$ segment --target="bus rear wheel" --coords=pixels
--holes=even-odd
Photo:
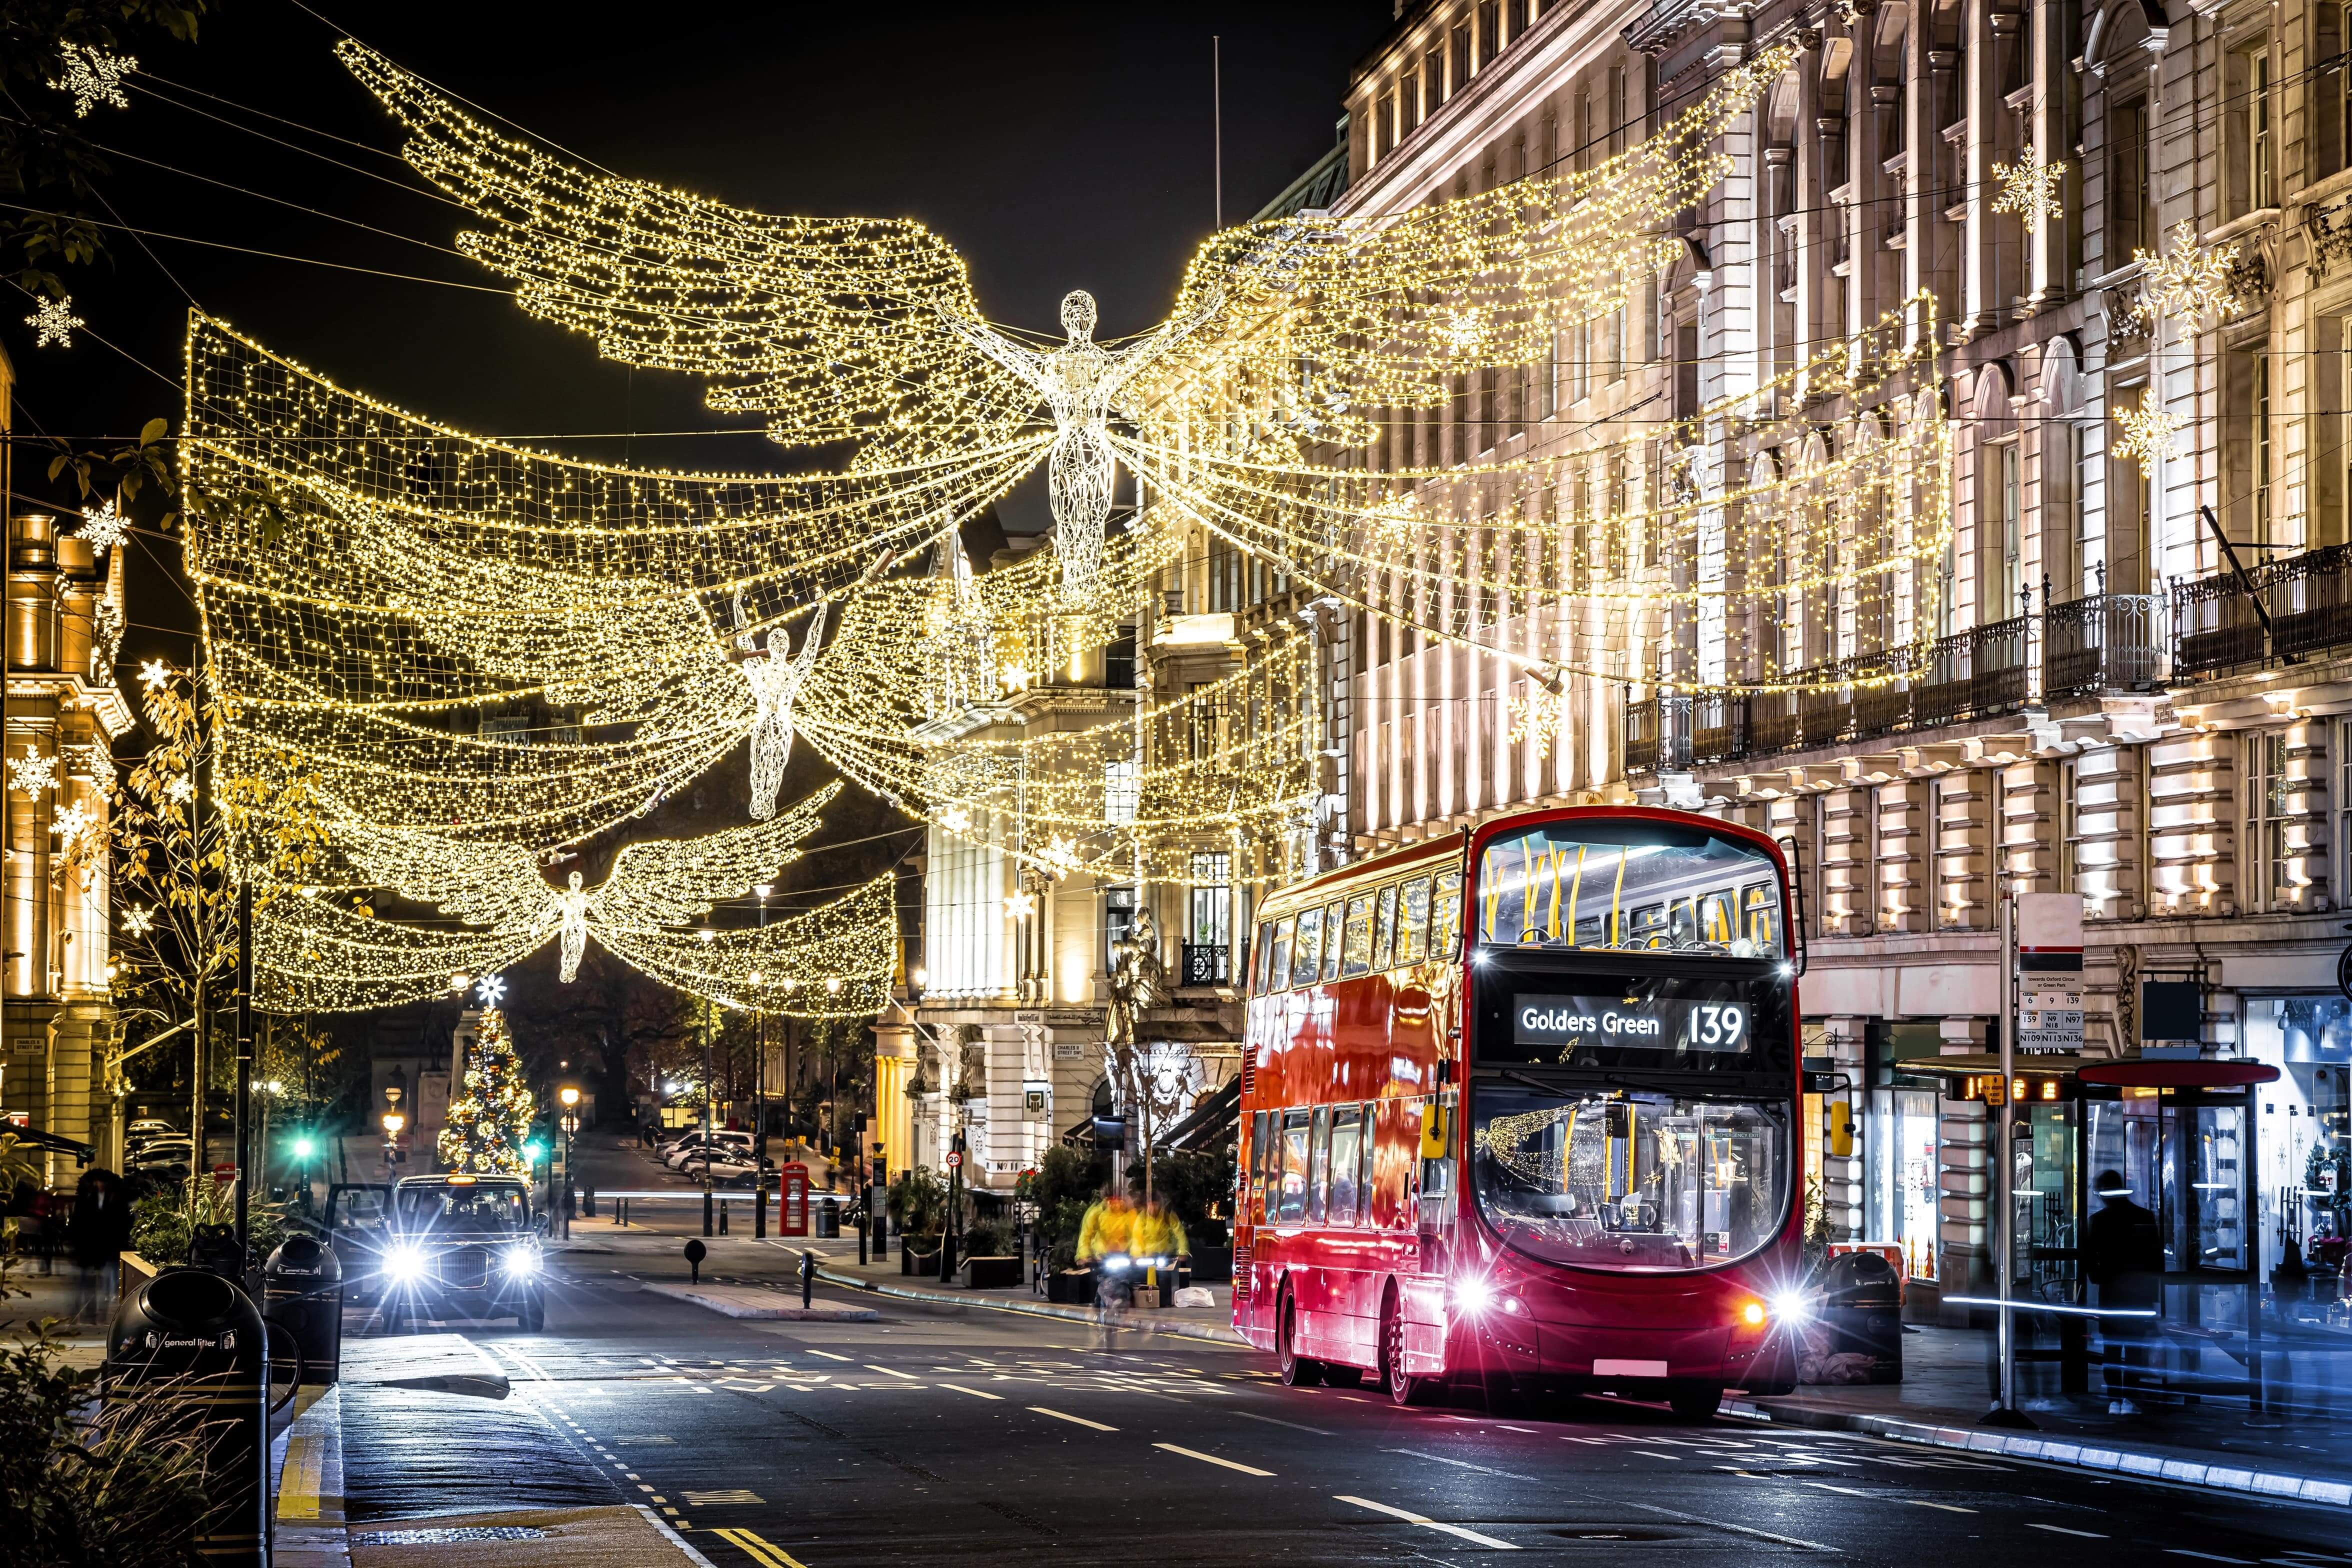
[[[1712,1420],[1724,1395],[1724,1387],[1718,1384],[1677,1382],[1669,1386],[1668,1402],[1675,1415],[1682,1420],[1699,1422]]]
[[[1394,1404],[1402,1406],[1425,1403],[1435,1380],[1408,1373],[1404,1362],[1404,1340],[1401,1315],[1392,1300],[1382,1316],[1380,1345],[1381,1383]]]
[[[1319,1363],[1297,1354],[1296,1348],[1296,1310],[1294,1300],[1286,1292],[1280,1303],[1276,1338],[1277,1364],[1280,1380],[1286,1386],[1312,1387],[1321,1380],[1322,1368]]]

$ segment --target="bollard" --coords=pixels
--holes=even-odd
[[[699,1265],[708,1255],[708,1249],[700,1238],[689,1238],[684,1247],[684,1254],[690,1266],[690,1283],[698,1284]]]
[[[314,1383],[331,1384],[338,1382],[342,1299],[341,1267],[334,1247],[308,1233],[296,1233],[271,1254],[263,1269],[265,1318],[291,1332],[299,1351],[306,1376]]]
[[[724,1235],[729,1234],[729,1205],[722,1199],[719,1205],[718,1234]]]
[[[195,1553],[207,1563],[266,1565],[268,1559],[268,1384],[265,1323],[250,1300],[229,1279],[205,1269],[171,1268],[132,1292],[118,1310],[110,1326],[103,1386],[111,1399],[142,1385],[169,1383],[159,1394],[170,1426],[205,1433],[206,1507],[196,1525]]]
[[[804,1249],[801,1255],[799,1268],[803,1309],[807,1310],[813,1305],[813,1289],[816,1268],[815,1258],[813,1252]]]
[[[595,1215],[595,1190],[593,1185],[587,1185],[583,1187],[583,1203],[582,1213],[583,1217],[593,1219]]]

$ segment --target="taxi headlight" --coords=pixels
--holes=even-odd
[[[514,1278],[526,1278],[535,1275],[541,1268],[541,1259],[536,1248],[527,1245],[514,1245],[505,1248],[501,1255],[500,1261],[503,1271]]]
[[[411,1282],[422,1278],[425,1271],[425,1259],[421,1250],[410,1243],[396,1243],[386,1250],[383,1260],[383,1269],[387,1276],[396,1282]]]

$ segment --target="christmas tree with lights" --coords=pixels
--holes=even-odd
[[[535,1106],[499,1005],[504,991],[504,982],[495,975],[483,980],[477,992],[485,1005],[468,1054],[462,1095],[448,1106],[446,1123],[436,1147],[442,1166],[447,1171],[508,1174],[529,1174],[522,1146],[535,1115]]]

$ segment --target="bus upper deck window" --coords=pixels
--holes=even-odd
[[[1275,923],[1272,950],[1268,963],[1265,989],[1272,993],[1285,989],[1289,985],[1295,920],[1286,917]]]
[[[1373,945],[1370,959],[1371,970],[1382,973],[1391,967],[1391,955],[1394,950],[1395,914],[1397,886],[1391,882],[1379,890],[1373,931]]]
[[[1339,973],[1339,978],[1351,978],[1368,974],[1372,968],[1371,956],[1373,942],[1372,920],[1372,894],[1364,893],[1352,896],[1347,902]]]
[[[1430,880],[1424,876],[1402,883],[1399,898],[1399,910],[1394,963],[1400,966],[1420,963],[1425,957],[1429,911]]]
[[[1430,953],[1440,961],[1453,961],[1459,957],[1459,937],[1461,929],[1463,874],[1458,868],[1441,872],[1435,877],[1431,917]]]
[[[1324,950],[1321,977],[1327,983],[1338,978],[1343,946],[1343,902],[1337,900],[1326,907],[1323,917]]]
[[[1290,970],[1290,983],[1295,987],[1314,985],[1319,978],[1323,942],[1323,913],[1319,909],[1300,911],[1297,919],[1297,931]]]
[[[1756,885],[1744,889],[1742,896],[1744,934],[1760,953],[1778,951],[1777,901],[1769,885]]]

